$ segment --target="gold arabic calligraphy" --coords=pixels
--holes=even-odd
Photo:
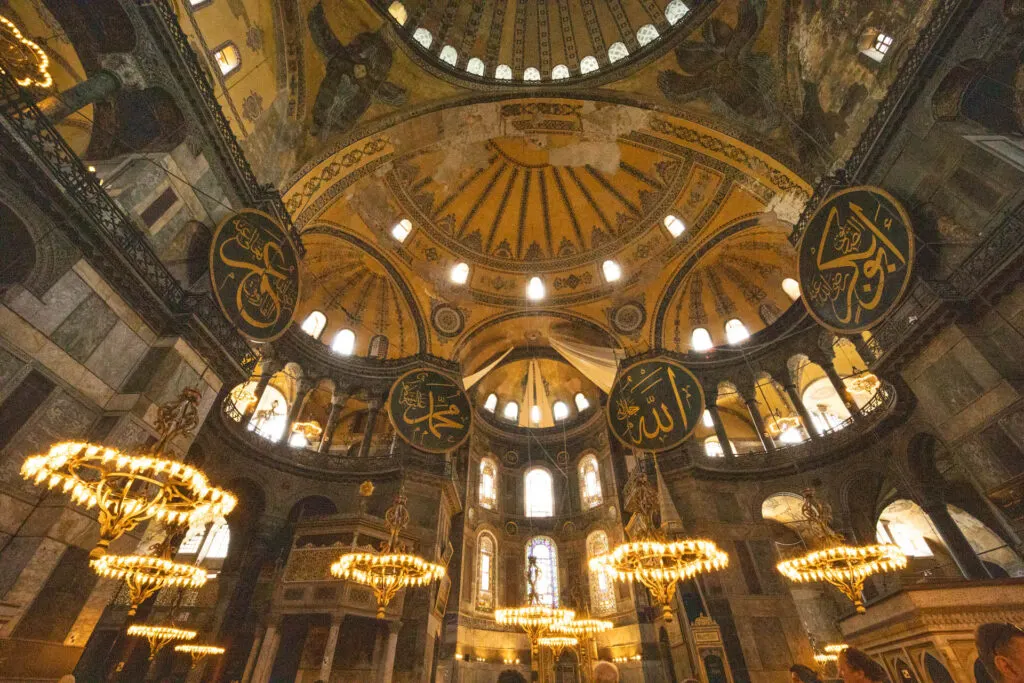
[[[886,289],[886,278],[908,265],[908,258],[887,235],[893,229],[893,219],[887,216],[880,221],[881,203],[872,216],[868,216],[860,204],[850,201],[843,221],[838,206],[831,206],[816,254],[817,276],[813,279],[808,294],[814,304],[831,309],[835,321],[844,326],[855,326],[861,324],[864,313],[873,311],[879,306]]]
[[[396,388],[397,394],[394,398],[393,412],[397,408],[400,413],[397,417],[396,426],[403,435],[415,445],[427,447],[453,447],[467,434],[468,401],[463,409],[459,404],[465,402],[464,395],[459,387],[442,376],[433,373],[419,372],[402,379]]]
[[[235,288],[235,305],[239,314],[246,323],[258,329],[272,328],[280,321],[283,314],[294,309],[297,297],[296,264],[288,265],[286,256],[280,245],[263,234],[262,230],[244,217],[238,216],[233,236],[221,243],[218,252],[221,263],[229,268],[245,271]],[[220,288],[226,291],[239,274],[236,270],[230,270],[221,281]]]
[[[671,439],[684,437],[689,433],[695,393],[685,384],[681,387],[676,370],[671,365],[663,364],[650,371],[651,364],[642,364],[629,370],[618,389],[615,404],[615,415],[617,420],[624,425],[625,435],[633,445],[647,447],[656,442],[664,445]]]

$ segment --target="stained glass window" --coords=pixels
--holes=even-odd
[[[550,517],[553,513],[553,495],[551,474],[545,469],[538,467],[527,471],[524,480],[525,513],[527,517]]]
[[[496,543],[491,534],[484,532],[479,536],[478,547],[477,584],[477,609],[491,611],[494,607],[495,566]]]
[[[480,505],[489,509],[494,509],[496,502],[497,480],[497,467],[493,460],[489,458],[485,458],[481,460],[479,485],[478,492]]]
[[[584,509],[588,509],[600,505],[603,499],[599,475],[598,463],[596,458],[593,454],[583,457],[578,466],[578,473],[582,505]]]
[[[591,608],[596,615],[604,615],[616,611],[616,601],[612,581],[604,571],[591,569],[589,573],[590,595]],[[607,535],[604,531],[599,530],[590,534],[587,539],[587,548],[588,560],[596,556],[605,554],[609,552],[609,543]]]
[[[557,551],[554,541],[548,537],[541,536],[532,538],[526,548],[526,566],[529,571],[529,557],[534,556],[538,572],[535,586],[540,604],[552,607],[559,607],[558,570]]]

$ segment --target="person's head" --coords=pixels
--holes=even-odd
[[[820,683],[820,679],[816,671],[806,666],[799,664],[794,664],[790,669],[792,683]]]
[[[1024,630],[1008,623],[987,623],[978,627],[975,638],[980,660],[988,673],[996,683],[1024,683]]]
[[[881,683],[887,680],[885,670],[867,654],[860,650],[850,647],[843,651],[839,657],[839,670],[840,678],[846,683]]]

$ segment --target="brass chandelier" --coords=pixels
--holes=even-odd
[[[89,509],[97,507],[101,538],[90,553],[90,558],[95,559],[105,554],[110,543],[142,522],[153,518],[171,525],[184,525],[229,514],[238,502],[232,494],[210,485],[205,475],[198,469],[174,459],[162,457],[167,446],[175,436],[191,432],[197,423],[197,405],[201,395],[194,389],[185,389],[177,400],[158,409],[157,429],[161,437],[149,452],[133,455],[112,447],[82,442],[65,442],[52,445],[47,454],[28,457],[21,468],[23,478],[69,495],[73,501]]]
[[[134,616],[139,605],[163,587],[197,588],[206,584],[208,576],[205,569],[194,565],[174,562],[167,558],[148,555],[130,555],[122,556],[107,554],[90,561],[90,565],[100,577],[118,580],[123,579],[129,588],[129,607],[128,616]]]
[[[127,635],[135,637],[142,637],[146,639],[149,645],[149,660],[152,661],[163,647],[172,642],[178,640],[190,641],[195,639],[197,635],[196,631],[169,626],[138,624],[133,624],[127,628]]]
[[[553,662],[557,663],[564,651],[570,648],[575,648],[579,642],[576,637],[568,636],[546,636],[538,639],[538,644],[542,647],[546,647],[552,650],[553,658]]]
[[[609,553],[592,558],[588,564],[592,570],[606,572],[611,579],[623,582],[638,582],[647,588],[656,604],[661,607],[665,622],[673,622],[672,603],[678,583],[705,572],[721,569],[728,565],[728,555],[719,549],[713,541],[698,539],[667,539],[663,530],[653,522],[659,502],[658,492],[643,471],[642,460],[634,468],[624,489],[626,509],[633,513],[627,529],[634,540],[619,545]]]
[[[199,644],[182,644],[174,646],[174,651],[180,653],[189,654],[191,658],[191,664],[190,669],[195,667],[198,662],[209,656],[219,656],[224,654],[226,650],[223,647]]]
[[[831,527],[832,513],[831,506],[815,497],[813,489],[805,489],[802,514],[811,528],[812,540],[820,547],[801,556],[780,562],[777,566],[778,571],[792,581],[800,583],[827,581],[841,591],[855,606],[857,613],[866,612],[861,596],[865,580],[872,575],[903,569],[907,564],[906,556],[899,547],[891,544],[880,544],[856,546],[844,544],[844,538]]]
[[[607,620],[593,619],[588,617],[559,623],[553,625],[549,632],[553,634],[563,634],[576,637],[579,642],[579,659],[581,678],[584,682],[592,679],[591,644],[597,634],[613,629],[614,623]]]
[[[396,497],[394,503],[384,514],[389,531],[389,540],[383,543],[380,552],[356,552],[343,554],[330,568],[331,574],[338,578],[350,580],[371,587],[377,602],[377,619],[383,619],[388,605],[402,588],[427,585],[444,577],[446,572],[443,566],[428,561],[417,555],[406,552],[404,544],[399,541],[399,533],[409,524],[409,513],[406,506],[407,498],[401,491]]]

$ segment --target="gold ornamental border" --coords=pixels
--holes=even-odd
[[[225,318],[240,332],[233,316],[229,314],[221,298],[217,283],[213,281],[214,247],[222,231],[229,221],[242,214],[251,214],[258,215],[266,219],[276,226],[295,255],[297,264],[301,264],[302,259],[298,248],[288,232],[277,219],[265,212],[256,209],[244,208],[225,217],[217,226],[211,238],[209,258],[209,266],[211,285],[215,299]],[[290,328],[296,317],[301,300],[302,292],[301,268],[296,280],[296,303],[288,324],[284,326],[281,331],[270,337],[253,338],[248,335],[243,335],[253,341],[262,342],[269,342],[277,340]]]
[[[387,411],[389,420],[396,433],[404,441],[415,449],[432,454],[445,454],[458,449],[468,440],[473,419],[473,407],[468,395],[461,383],[446,372],[428,366],[424,366],[404,373],[393,383],[387,398]],[[467,415],[469,421],[466,426],[465,434],[461,440],[449,448],[441,449],[426,448],[420,444],[413,443],[399,428],[391,411],[392,399],[395,390],[407,376],[422,372],[432,372],[441,376],[448,380],[459,389],[469,408]]]
[[[606,418],[611,432],[619,442],[630,448],[640,448],[635,444],[630,443],[621,438],[612,426],[611,413],[613,406],[612,396],[621,376],[627,373],[633,368],[639,365],[655,362],[661,362],[669,364],[683,371],[692,379],[698,390],[701,408],[699,412],[698,419],[683,436],[671,444],[655,449],[645,448],[640,450],[651,452],[663,452],[677,447],[690,438],[697,427],[697,423],[707,406],[702,384],[693,372],[679,362],[669,356],[659,355],[659,356],[642,359],[632,363],[624,368],[620,369],[617,373],[606,403]]]
[[[832,332],[839,334],[857,334],[871,329],[881,323],[890,316],[902,300],[913,277],[916,256],[915,247],[916,237],[911,219],[903,204],[887,191],[877,186],[859,185],[844,189],[827,197],[814,213],[808,222],[808,226],[814,223],[820,213],[830,206],[835,199],[854,192],[864,191],[879,195],[891,203],[906,226],[908,242],[907,275],[900,290],[887,311],[869,325],[857,328],[837,328],[822,320],[808,303],[807,297],[802,294],[804,283],[800,282],[802,302],[806,311],[819,325]],[[799,277],[804,256],[803,244],[809,233],[805,230],[797,247],[798,263],[797,272]]]

